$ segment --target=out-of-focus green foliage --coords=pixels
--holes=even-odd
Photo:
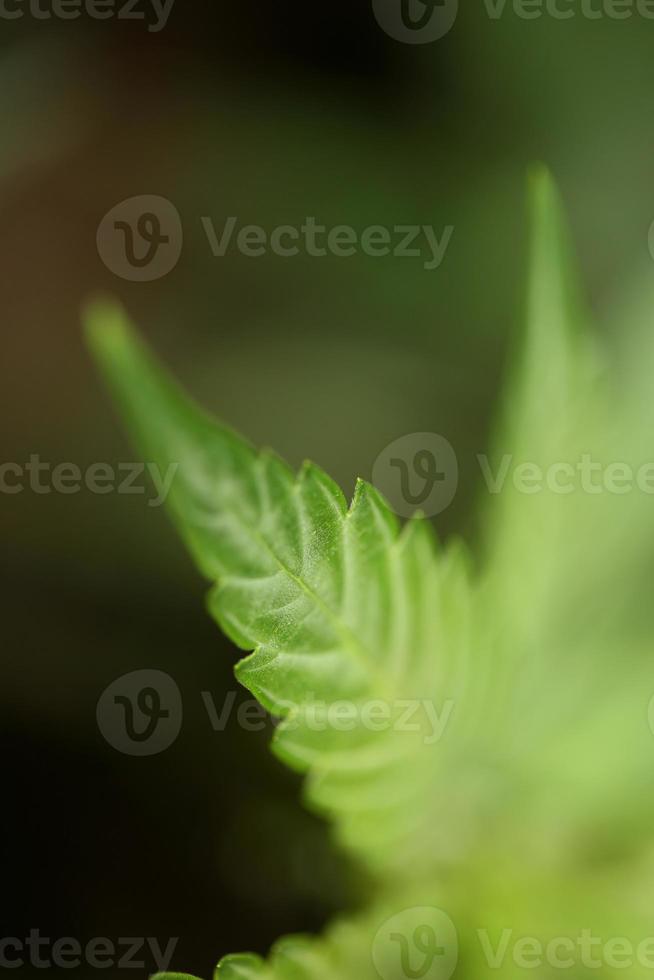
[[[588,927],[605,941],[624,936],[636,946],[653,933],[647,899],[652,879],[652,748],[647,716],[652,674],[649,652],[653,614],[640,608],[648,592],[643,572],[651,561],[651,498],[640,486],[625,497],[618,476],[645,463],[649,446],[630,399],[621,403],[586,324],[575,286],[559,203],[549,176],[539,171],[532,180],[532,239],[526,322],[490,460],[482,461],[490,491],[484,512],[485,550],[474,575],[459,546],[438,550],[424,521],[414,520],[402,531],[375,488],[360,482],[349,510],[339,490],[319,468],[307,464],[297,477],[273,454],[259,452],[195,408],[154,362],[114,307],[91,312],[90,342],[145,456],[161,465],[180,464],[170,499],[176,523],[205,575],[214,582],[209,608],[228,635],[243,649],[256,651],[238,665],[237,676],[273,714],[284,718],[274,740],[279,756],[308,774],[307,799],[333,819],[340,839],[373,871],[377,889],[370,908],[359,917],[335,925],[321,940],[285,939],[266,962],[250,955],[226,958],[217,969],[222,980],[374,977],[371,948],[382,923],[403,908],[429,906],[446,910],[459,931],[459,968],[469,977],[483,976],[489,967],[477,930],[486,930],[496,947],[503,929],[541,940],[580,937]],[[399,709],[410,700],[453,712],[435,742],[424,721],[411,733],[394,724],[374,733],[360,719],[372,699]],[[316,709],[343,700],[357,709],[351,730],[315,729]],[[602,975],[646,976],[649,968],[636,961],[627,971],[603,963]],[[558,975],[551,964],[530,970],[535,977]],[[574,963],[575,977],[594,972],[584,960]],[[534,467],[546,475],[543,487],[534,490]],[[509,956],[498,975],[517,974]],[[517,466],[531,482],[513,482]]]

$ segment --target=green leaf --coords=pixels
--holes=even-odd
[[[600,435],[604,419],[605,403],[598,350],[587,328],[587,315],[576,288],[577,279],[565,219],[557,191],[548,172],[538,168],[531,177],[529,198],[530,220],[529,267],[526,309],[526,328],[520,331],[511,360],[511,369],[489,460],[481,463],[485,476],[486,561],[488,577],[492,580],[493,621],[497,628],[510,633],[509,654],[516,656],[543,644],[546,630],[567,601],[565,593],[572,576],[561,574],[563,560],[588,518],[588,496],[577,492],[567,496],[551,490],[545,477],[550,471],[560,481],[559,466],[576,466],[584,453],[602,449]],[[539,483],[537,475],[532,484],[543,488],[533,491],[513,478],[540,471],[544,475]]]
[[[176,523],[202,571],[216,583],[209,596],[209,610],[235,644],[253,653],[237,666],[237,677],[272,714],[285,719],[275,732],[274,751],[290,765],[309,774],[307,793],[310,803],[335,818],[340,838],[379,871],[408,874],[424,865],[424,840],[433,834],[435,785],[424,774],[437,772],[442,753],[439,731],[451,712],[468,667],[470,593],[465,560],[459,547],[438,556],[430,524],[417,518],[403,529],[374,487],[359,480],[349,510],[340,489],[316,466],[307,462],[297,476],[271,451],[256,452],[249,444],[193,406],[157,364],[116,307],[100,307],[89,314],[89,341],[144,456],[161,467],[178,466],[168,501]]]
[[[558,193],[547,171],[535,172],[530,187],[531,232],[526,324],[513,363],[489,465],[496,476],[508,457],[511,465],[500,493],[485,492],[485,551],[477,612],[493,665],[493,677],[486,694],[488,734],[497,746],[504,742],[531,789],[525,800],[534,814],[548,812],[547,794],[557,799],[558,819],[581,825],[594,822],[600,813],[617,820],[624,800],[648,787],[651,762],[642,742],[651,680],[650,653],[654,619],[650,613],[651,535],[654,530],[651,497],[635,489],[628,496],[612,493],[600,482],[613,464],[627,463],[636,471],[641,460],[651,458],[651,436],[644,437],[635,417],[627,414],[599,346],[588,328],[588,313],[579,298],[567,226]],[[525,464],[543,474],[533,492],[513,482],[513,473]],[[574,472],[570,493],[558,491],[563,466]],[[586,462],[594,467],[588,481],[581,474]]]
[[[336,924],[322,939],[284,939],[265,961],[251,953],[225,958],[218,967],[219,980],[365,980],[374,975],[370,951],[384,920],[405,909],[436,906],[450,914],[460,933],[462,960],[470,977],[486,974],[475,932],[479,926],[548,938],[578,934],[587,911],[608,937],[646,929],[652,786],[647,711],[651,680],[651,548],[643,531],[653,524],[649,497],[590,493],[578,484],[566,495],[547,485],[531,494],[509,481],[484,506],[484,559],[474,581],[462,546],[438,549],[429,524],[416,518],[402,529],[375,488],[359,480],[350,507],[336,485],[313,463],[295,474],[270,451],[261,452],[194,406],[147,351],[116,306],[103,306],[89,313],[89,342],[144,456],[161,467],[178,465],[169,500],[172,515],[197,564],[212,583],[209,610],[235,643],[250,654],[237,666],[237,676],[273,714],[283,719],[274,738],[275,753],[306,775],[307,800],[332,818],[339,838],[377,874],[377,905],[356,920]],[[532,234],[526,329],[515,361],[490,464],[496,476],[505,455],[516,465],[576,467],[585,454],[604,467],[623,458],[635,464],[648,447],[629,412],[619,411],[575,289],[562,211],[550,177],[539,171],[531,185]],[[370,716],[371,704],[382,708],[384,723]],[[640,800],[629,814],[624,800]],[[406,728],[406,706],[415,709]]]
[[[151,977],[150,980],[198,980],[198,978],[192,976],[187,974],[175,973],[166,973],[164,974],[157,974]]]

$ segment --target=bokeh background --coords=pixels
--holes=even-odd
[[[520,20],[509,8],[494,22],[481,2],[464,5],[451,32],[433,45],[405,46],[382,33],[367,0],[259,3],[177,0],[164,30],[152,34],[141,21],[0,19],[0,219],[2,460],[116,464],[134,458],[81,340],[80,308],[96,292],[117,294],[151,341],[201,401],[257,443],[270,444],[295,464],[310,455],[349,491],[389,442],[408,432],[434,430],[448,437],[460,458],[460,492],[436,522],[439,533],[476,534],[471,507],[478,491],[474,454],[485,450],[511,333],[521,311],[525,263],[524,183],[530,162],[549,164],[565,196],[598,329],[617,336],[632,329],[624,309],[646,309],[654,278],[647,233],[654,216],[654,20]],[[324,825],[300,807],[300,783],[268,755],[269,732],[212,731],[200,695],[209,690],[218,704],[236,686],[231,673],[236,654],[203,610],[204,587],[160,510],[134,494],[0,495],[3,649],[0,690],[6,801],[2,807],[3,935],[64,937],[179,936],[172,967],[208,978],[219,955],[246,947],[262,952],[283,932],[318,929],[333,910],[354,902],[367,885],[332,848]],[[212,255],[199,219],[209,215],[219,228],[229,215],[270,229],[315,215],[325,225],[453,224],[454,235],[441,268],[427,272],[419,259]],[[121,755],[103,740],[94,720],[97,700],[111,680],[138,668],[159,668],[174,677],[184,697],[184,727],[173,747],[147,760]],[[174,271],[153,283],[126,283],[105,267],[95,246],[98,223],[116,203],[137,194],[159,194],[175,203],[184,226],[184,251]],[[14,976],[40,975],[25,965]]]

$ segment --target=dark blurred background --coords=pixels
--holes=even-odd
[[[521,307],[525,263],[524,182],[530,162],[546,161],[563,187],[592,304],[606,329],[614,303],[654,274],[646,240],[654,212],[653,150],[654,20],[521,20],[509,9],[495,22],[480,1],[462,7],[452,31],[432,45],[403,45],[382,32],[367,1],[235,3],[176,0],[165,28],[153,34],[142,21],[0,18],[0,208],[2,461],[117,465],[134,457],[82,343],[79,310],[97,292],[117,294],[156,348],[203,403],[258,443],[271,444],[294,464],[312,456],[350,492],[357,474],[369,478],[374,460],[388,443],[407,432],[437,430],[456,446],[461,470],[460,493],[436,523],[441,534],[470,532],[476,454],[485,448],[509,338]],[[263,952],[280,933],[317,929],[335,908],[354,902],[366,885],[330,845],[328,831],[300,802],[301,784],[268,753],[269,732],[243,732],[233,720],[221,734],[212,730],[200,694],[210,690],[218,705],[236,686],[231,671],[238,654],[210,622],[203,608],[204,587],[163,514],[138,495],[36,493],[1,494],[3,655],[0,682],[6,797],[2,810],[3,936],[91,937],[180,937],[171,967],[208,978],[219,956],[245,947]],[[348,258],[212,256],[199,218],[209,215],[219,229],[229,215],[269,228],[314,216],[327,226],[415,223],[455,227],[444,263],[430,272],[416,259],[358,255]],[[177,681],[185,706],[182,733],[169,749],[148,759],[122,755],[104,740],[96,724],[96,703],[109,682],[141,667],[163,670]],[[128,282],[109,271],[98,254],[95,235],[102,217],[120,201],[146,193],[173,201],[182,219],[185,246],[174,270],[154,282]],[[152,960],[134,976],[156,972]]]

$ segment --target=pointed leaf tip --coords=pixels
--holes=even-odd
[[[199,978],[187,974],[175,973],[165,973],[161,974],[157,974],[151,977],[150,980],[199,980]]]
[[[92,353],[98,358],[103,360],[111,353],[124,346],[133,335],[133,330],[124,309],[120,303],[112,297],[98,296],[87,303],[82,311],[82,321],[87,343]]]
[[[215,980],[253,980],[264,972],[264,961],[257,954],[231,954],[223,958],[218,965],[214,975]]]

